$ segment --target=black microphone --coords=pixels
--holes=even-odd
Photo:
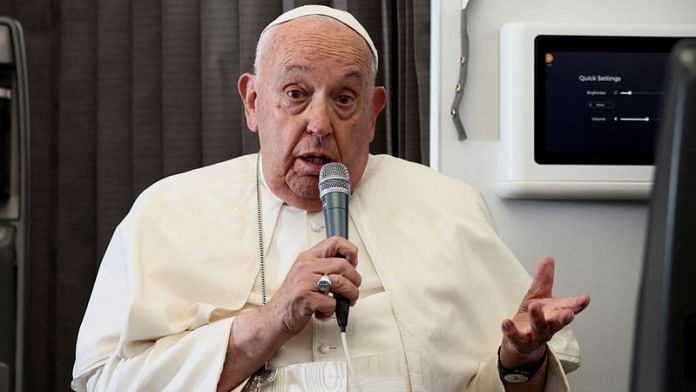
[[[334,236],[339,236],[348,240],[348,206],[351,193],[351,188],[349,174],[346,166],[341,163],[335,162],[331,162],[322,166],[319,176],[319,189],[323,207],[326,229],[327,238]],[[341,332],[345,332],[347,324],[350,303],[348,299],[336,294],[336,316],[338,325]],[[338,257],[344,257],[339,254]]]

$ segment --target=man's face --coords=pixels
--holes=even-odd
[[[371,69],[372,56],[367,44],[358,34],[340,22],[313,18],[299,18],[274,27],[268,41],[256,75],[244,74],[239,81],[239,89],[245,104],[247,123],[251,130],[259,133],[265,179],[272,191],[290,205],[312,211],[322,210],[318,192],[318,175],[323,164],[334,161],[343,163],[348,169],[353,187],[357,186],[366,167],[370,143],[374,136],[375,121],[385,102],[384,88],[374,87]]]

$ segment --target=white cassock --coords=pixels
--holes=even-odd
[[[363,391],[504,391],[497,372],[496,350],[501,341],[500,321],[514,314],[529,285],[530,277],[496,234],[483,200],[473,188],[419,165],[384,155],[370,156],[366,171],[350,202],[350,240],[359,247],[358,270],[363,277],[358,303],[351,310],[348,327],[348,341],[358,380],[349,378],[335,320],[314,320],[279,351],[269,364],[279,368],[278,380],[265,391],[352,390],[356,381]],[[259,259],[256,213],[256,153],[163,179],[142,193],[116,230],[102,262],[78,338],[72,385],[74,390],[214,391],[224,362],[230,328],[236,314],[260,306]],[[262,200],[269,295],[277,290],[297,254],[325,238],[322,213],[309,213],[286,205],[262,185]],[[565,373],[579,367],[579,348],[570,330],[565,328],[551,340],[546,391],[568,391]]]

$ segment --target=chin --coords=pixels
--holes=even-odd
[[[302,176],[302,177],[293,179],[293,181],[288,182],[287,185],[291,192],[299,198],[303,199],[310,200],[314,199],[320,203],[319,191],[318,184],[318,177],[314,176]]]
[[[323,210],[323,206],[321,202],[317,202],[316,200],[311,200],[306,203],[302,208],[308,212],[319,212]]]

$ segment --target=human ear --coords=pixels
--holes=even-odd
[[[382,86],[376,86],[373,90],[372,102],[371,109],[371,120],[370,127],[371,135],[370,140],[374,139],[374,135],[376,126],[376,121],[379,115],[383,110],[386,104],[387,97],[386,94],[386,89]]]
[[[258,131],[258,124],[256,114],[256,101],[257,95],[254,84],[255,80],[255,75],[248,73],[244,73],[239,78],[237,85],[238,91],[244,104],[246,122],[249,129],[254,133]]]

